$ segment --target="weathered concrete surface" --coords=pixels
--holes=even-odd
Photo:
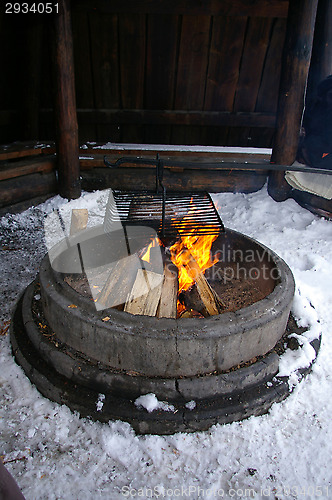
[[[46,256],[40,268],[40,283],[44,313],[49,324],[59,341],[114,370],[134,371],[144,376],[163,377],[187,377],[223,371],[270,351],[281,337],[285,330],[294,294],[294,281],[291,271],[282,259],[269,249],[249,238],[233,231],[227,230],[226,237],[238,246],[248,246],[262,253],[274,268],[279,278],[272,292],[263,299],[246,308],[203,319],[171,319],[136,316],[114,309],[97,311],[92,301],[80,295],[64,282],[61,275],[53,271]],[[111,319],[106,322],[101,320],[107,315]],[[77,307],[71,308],[72,303]]]

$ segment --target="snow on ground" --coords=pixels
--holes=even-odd
[[[295,315],[314,329],[319,319],[323,338],[319,356],[311,374],[295,388],[290,397],[280,404],[275,404],[267,415],[223,426],[217,425],[205,432],[167,436],[136,436],[128,424],[120,422],[96,423],[80,418],[66,407],[51,402],[39,394],[12,358],[8,334],[0,336],[0,388],[2,400],[0,410],[0,454],[7,468],[15,478],[27,499],[79,499],[162,498],[260,498],[278,499],[332,498],[331,470],[332,438],[331,416],[332,412],[331,383],[332,349],[332,292],[331,281],[332,241],[332,224],[311,214],[291,200],[281,203],[273,202],[264,187],[260,192],[249,194],[223,194],[213,195],[225,225],[251,236],[270,247],[286,261],[293,271],[296,282],[296,293],[293,309]],[[100,220],[106,200],[105,192],[82,194],[81,199],[68,203],[58,196],[21,214],[1,217],[0,256],[0,272],[2,277],[0,325],[5,328],[19,295],[36,275],[40,261],[46,250],[43,232],[43,220],[56,206],[69,213],[72,208],[88,207],[91,219]]]

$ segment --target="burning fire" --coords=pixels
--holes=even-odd
[[[155,237],[148,246],[145,252],[144,253],[141,257],[141,259],[147,262],[150,262],[151,260],[151,249],[157,246],[164,246],[158,237]]]
[[[211,250],[212,244],[217,238],[219,234],[207,235],[209,234],[199,236],[195,235],[195,228],[190,229],[189,234],[184,235],[180,233],[188,233],[188,227],[193,227],[191,223],[189,226],[189,220],[192,221],[199,209],[193,205],[187,216],[183,218],[183,223],[178,230],[180,234],[180,239],[175,242],[170,248],[172,262],[177,266],[179,273],[179,293],[183,290],[187,290],[194,282],[194,277],[188,273],[186,266],[191,258],[192,256],[198,264],[201,273],[205,273],[205,270],[213,266],[219,259],[215,258],[211,261]],[[206,227],[207,233],[209,228]]]
[[[179,292],[186,290],[194,283],[194,278],[188,274],[186,267],[191,257],[193,257],[199,266],[201,274],[205,272],[205,270],[213,266],[218,261],[218,257],[211,260],[211,248],[212,244],[219,235],[206,235],[202,236],[190,235],[186,236],[182,236],[180,240],[176,241],[170,248],[172,261],[177,267],[179,271]]]
[[[192,223],[199,212],[199,208],[195,207],[191,200],[192,206],[188,213],[181,221],[181,225],[177,224],[177,230],[179,234],[179,238],[169,249],[171,260],[178,270],[178,293],[189,288],[193,285],[198,274],[202,274],[219,260],[217,256],[212,258],[211,252],[211,248],[214,241],[218,238],[218,234],[203,234],[199,235],[195,234],[195,228]],[[157,246],[163,247],[164,246],[160,239],[154,238],[141,256],[141,259],[147,262],[151,262],[151,249]],[[177,306],[178,314],[181,314],[185,309],[178,299]],[[206,233],[213,229],[215,232],[215,226],[206,226]]]

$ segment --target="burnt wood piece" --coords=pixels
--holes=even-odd
[[[157,273],[143,269],[138,269],[134,284],[124,307],[124,311],[136,315],[140,315],[155,316],[157,311],[158,305],[160,300],[163,282],[163,276]]]
[[[310,62],[313,40],[313,36],[318,0],[290,0],[283,57],[277,116],[277,126],[271,162],[277,164],[292,165],[295,160],[298,147],[299,137],[304,104],[304,97]],[[290,187],[284,178],[284,172],[270,172],[268,188],[269,194],[277,201],[282,201],[288,198],[291,191]]]
[[[209,315],[205,307],[197,288],[196,283],[190,287],[190,288],[186,290],[182,290],[179,296],[180,301],[185,307],[189,311],[196,311],[204,317],[208,317]]]
[[[167,259],[164,266],[164,275],[159,305],[158,304],[157,315],[158,317],[175,318],[177,317],[177,305],[178,283],[178,275],[177,268]]]
[[[189,13],[193,15],[215,15],[265,17],[287,17],[288,0],[251,0],[249,3],[248,0],[206,0],[203,2],[200,0],[143,0],[128,0],[124,2],[121,0],[94,0],[93,7],[90,0],[80,0],[74,3],[73,8],[76,10],[84,9],[82,10],[93,9],[105,13],[135,13],[139,14],[143,13],[150,14],[171,14],[184,15]]]
[[[54,102],[57,136],[57,147],[59,182],[59,194],[64,197],[70,199],[74,199],[79,197],[81,193],[79,160],[78,129],[76,111],[75,85],[73,52],[73,44],[71,26],[71,21],[70,0],[62,0],[59,4],[59,14],[54,16],[55,38],[55,104]]]
[[[186,270],[190,278],[194,280],[196,284],[197,290],[204,305],[208,314],[211,315],[215,315],[221,313],[224,308],[223,303],[221,299],[211,287],[201,270],[199,266],[196,261],[187,248],[184,248],[181,253],[184,259],[182,265]]]

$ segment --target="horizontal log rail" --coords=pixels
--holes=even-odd
[[[4,145],[0,146],[0,161],[12,160],[14,159],[23,158],[31,156],[35,156],[43,154],[49,155],[55,153],[55,146],[53,142],[45,142],[47,143],[39,142],[25,141],[23,142],[12,143],[8,145]]]
[[[301,171],[310,171],[332,175],[332,170],[312,169],[294,162],[293,166],[270,164],[270,150],[261,150],[241,148],[202,148],[198,151],[190,151],[191,147],[172,147],[154,146],[134,145],[119,144],[112,147],[99,149],[95,143],[80,147],[80,165],[83,189],[88,191],[96,189],[155,189],[155,167],[154,163],[157,153],[164,164],[164,182],[167,189],[180,191],[239,192],[253,192],[262,188],[270,172],[290,170]],[[17,143],[0,148],[0,208],[29,199],[35,196],[56,193],[56,157],[53,143]],[[105,154],[108,161],[119,166],[112,168],[105,166],[104,159]],[[145,158],[149,161],[138,165],[133,162],[139,158]]]
[[[260,173],[266,173],[270,171],[292,171],[316,173],[332,175],[332,171],[330,170],[309,167],[296,162],[292,165],[270,164],[270,154],[249,152],[243,151],[218,152],[214,151],[194,151],[168,150],[166,145],[164,150],[156,149],[136,149],[134,144],[132,149],[119,149],[91,147],[81,147],[79,160],[81,170],[91,170],[95,168],[110,168],[105,166],[105,157],[112,166],[111,171],[126,169],[134,169],[133,172],[140,168],[156,170],[154,160],[157,154],[162,162],[165,169],[174,172],[182,172],[188,170],[194,170],[198,172],[203,172],[208,170],[217,171],[256,171]],[[23,143],[21,147],[15,150],[15,145],[8,148],[0,149],[0,160],[11,158],[18,161],[0,162],[0,181],[35,173],[47,173],[53,171],[56,167],[56,156],[53,144],[41,144],[37,147],[30,143]],[[148,163],[143,163],[146,157]],[[36,155],[40,155],[32,158],[32,154]]]
[[[32,174],[39,173],[43,174],[51,172],[55,170],[56,166],[56,155],[51,155],[49,156],[42,156],[37,158],[25,160],[21,160],[13,163],[8,163],[0,164],[0,181],[2,181]]]
[[[275,128],[276,122],[276,114],[272,113],[256,112],[237,112],[209,111],[161,110],[123,109],[89,109],[77,108],[77,116],[79,124],[90,123],[105,124],[134,125],[176,125],[199,126],[213,126],[267,128]],[[50,109],[41,109],[41,119],[47,122],[51,121],[53,116],[53,111]]]

